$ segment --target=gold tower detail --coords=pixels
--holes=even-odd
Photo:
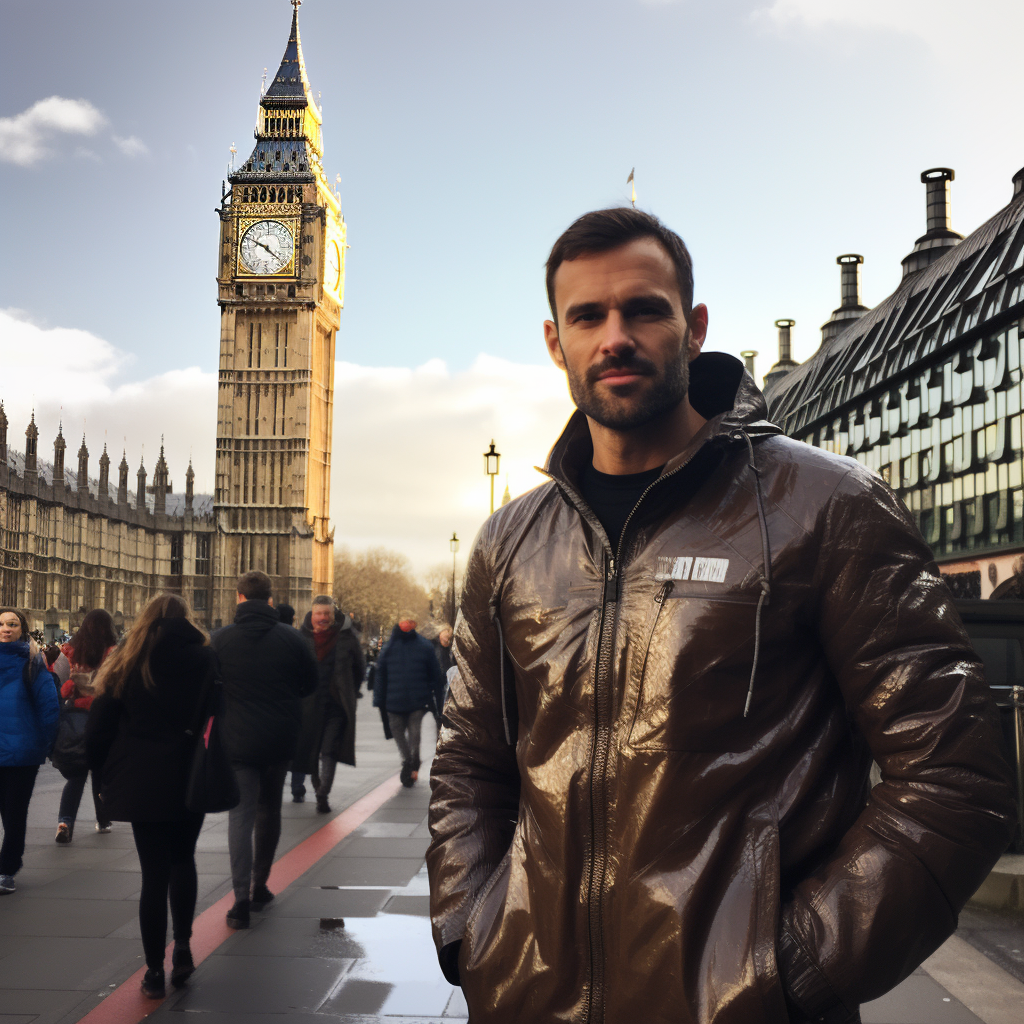
[[[306,75],[298,28],[298,4],[294,4],[291,31],[280,69],[261,98],[252,155],[228,176],[231,187],[220,208],[221,230],[218,276],[221,329],[214,508],[218,535],[213,620],[232,621],[237,575],[258,568],[272,576],[276,601],[292,603],[301,612],[317,593],[331,593],[333,573],[333,535],[329,519],[329,505],[335,342],[343,302],[346,228],[340,205],[323,171],[322,117]]]

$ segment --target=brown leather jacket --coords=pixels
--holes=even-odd
[[[575,485],[591,450],[587,421],[575,413],[547,462],[552,481],[504,507],[486,522],[470,557],[455,642],[458,675],[452,682],[431,779],[429,871],[434,936],[448,980],[462,983],[474,1024],[572,1022],[725,1024],[856,1019],[858,1006],[901,981],[954,930],[957,914],[1009,841],[1015,811],[995,713],[975,655],[929,553],[904,507],[879,478],[859,464],[787,438],[766,420],[764,399],[733,358],[709,353],[691,363],[691,400],[709,422],[640,498],[616,553]],[[871,757],[880,764],[883,782],[867,792]]]

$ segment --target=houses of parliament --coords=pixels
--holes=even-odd
[[[153,594],[172,590],[190,601],[199,619],[212,629],[233,619],[237,575],[257,567],[272,576],[276,601],[307,608],[315,594],[332,591],[333,539],[329,513],[335,346],[344,291],[346,228],[340,205],[323,169],[322,117],[305,70],[298,27],[298,3],[293,0],[291,30],[280,68],[261,96],[253,152],[230,176],[220,204],[220,243],[217,254],[217,300],[221,313],[214,495],[195,494],[193,466],[188,465],[183,493],[174,490],[162,447],[151,474],[140,464],[133,483],[127,459],[122,454],[115,485],[110,476],[111,459],[104,445],[95,477],[87,441],[83,436],[75,469],[65,463],[66,440],[59,425],[50,463],[39,456],[39,429],[33,415],[25,431],[23,451],[10,441],[8,419],[0,404],[0,603],[24,609],[33,630],[74,629],[85,610],[102,606],[126,627]]]

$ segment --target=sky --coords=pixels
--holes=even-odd
[[[807,359],[820,343],[820,327],[839,303],[839,253],[862,253],[863,302],[875,306],[900,283],[900,261],[925,228],[923,169],[953,166],[952,227],[967,235],[1010,200],[1012,175],[1024,165],[1024,105],[1020,101],[1019,41],[1024,35],[1024,3],[1012,0],[554,0],[489,3],[478,0],[305,0],[299,22],[307,71],[324,109],[325,169],[339,187],[349,232],[346,299],[337,346],[332,511],[337,543],[358,550],[378,543],[406,554],[418,570],[446,561],[452,529],[464,540],[460,562],[489,508],[482,456],[492,436],[503,455],[499,487],[517,495],[543,481],[536,471],[572,409],[564,383],[543,349],[543,263],[556,236],[585,210],[628,202],[627,177],[634,166],[638,202],[682,234],[694,255],[697,300],[711,309],[707,350],[758,350],[758,380],[777,358],[775,319],[794,318],[794,358]],[[240,164],[249,154],[264,67],[272,77],[284,51],[292,10],[287,0],[178,0],[174,5],[58,0],[39,5],[0,0],[0,199],[5,237],[0,278],[0,388],[16,448],[33,407],[46,453],[61,419],[71,453],[85,431],[94,463],[104,444],[152,467],[163,436],[176,487],[192,457],[199,491],[212,489],[219,312],[216,305],[217,207],[233,143]]]

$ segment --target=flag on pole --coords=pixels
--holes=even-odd
[[[631,205],[635,208],[637,196],[636,197],[634,174],[635,166],[631,171],[627,179],[627,184],[631,184]]]

